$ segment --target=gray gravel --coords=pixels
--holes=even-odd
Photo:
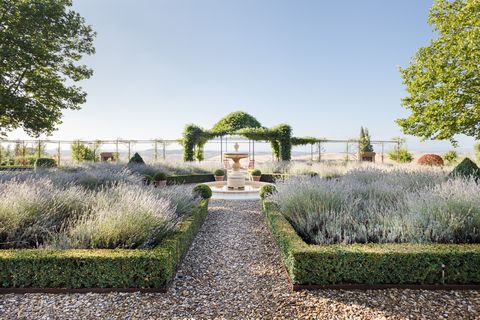
[[[169,292],[164,294],[119,293],[103,294],[78,294],[60,295],[32,294],[0,296],[0,318],[6,319],[175,319],[326,319],[480,319],[480,291],[422,291],[393,289],[389,290],[355,291],[329,290],[291,292],[286,274],[275,244],[267,228],[258,202],[228,202],[217,200],[211,202],[209,216],[187,255]]]

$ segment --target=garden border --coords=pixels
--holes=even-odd
[[[177,175],[173,175],[167,176],[167,185],[182,184],[202,183],[215,181],[214,175],[210,173],[206,173],[204,174],[197,174]]]
[[[391,244],[325,245],[310,245],[304,242],[291,225],[278,211],[274,203],[268,201],[263,201],[263,209],[269,229],[278,246],[293,291],[304,290],[329,289],[364,290],[383,289],[392,288],[438,290],[465,290],[480,289],[480,273],[477,268],[480,263],[480,244]],[[443,271],[439,259],[450,262],[454,266]],[[445,284],[441,282],[443,273]]]
[[[0,250],[0,294],[15,293],[81,293],[92,292],[96,293],[115,292],[166,292],[175,275],[177,269],[208,214],[208,200],[202,200],[194,213],[184,219],[179,225],[178,230],[164,240],[156,247],[148,250],[134,249],[50,250],[28,249],[16,249]]]

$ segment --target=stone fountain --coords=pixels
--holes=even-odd
[[[233,161],[232,169],[227,175],[227,187],[230,189],[245,189],[245,181],[246,173],[241,171],[240,159],[248,158],[249,154],[244,152],[239,152],[239,146],[237,142],[234,146],[236,152],[228,152],[224,153],[224,157]]]
[[[224,153],[224,157],[233,161],[232,167],[227,174],[227,181],[218,181],[205,183],[212,189],[212,199],[244,200],[260,199],[259,192],[262,186],[270,184],[269,183],[261,182],[247,181],[247,171],[241,169],[240,160],[249,157],[249,153],[239,151],[239,146],[237,142],[234,147],[236,151],[232,152],[228,152]]]

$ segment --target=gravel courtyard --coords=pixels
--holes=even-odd
[[[0,296],[0,319],[197,319],[340,319],[480,319],[480,291],[416,291],[412,290],[340,291],[330,290],[295,292],[290,291],[288,280],[275,244],[266,226],[258,201],[230,202],[212,200],[209,215],[186,257],[171,288],[165,294],[148,294],[132,293],[49,295],[44,294],[6,295]]]

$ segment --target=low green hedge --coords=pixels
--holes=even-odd
[[[53,288],[160,288],[165,286],[171,281],[180,262],[197,233],[207,215],[208,209],[208,201],[203,200],[196,211],[181,222],[177,231],[171,235],[155,248],[148,250],[105,249],[99,250],[44,250],[38,249],[0,250],[0,286],[10,288],[14,287]]]
[[[178,175],[168,176],[167,179],[167,185],[179,184],[200,183],[210,182],[215,181],[214,175],[212,174],[193,174],[191,175]]]
[[[262,173],[260,180],[261,182],[274,183],[277,181],[275,180],[284,179],[289,176],[287,175],[289,174],[266,173]]]
[[[21,171],[32,170],[35,168],[32,166],[0,166],[0,171]]]
[[[306,285],[361,284],[480,284],[480,244],[360,244],[310,245],[305,243],[290,224],[277,210],[273,202],[264,201],[264,210],[269,226],[282,254],[285,265],[293,284]],[[446,267],[442,278],[442,265]]]

